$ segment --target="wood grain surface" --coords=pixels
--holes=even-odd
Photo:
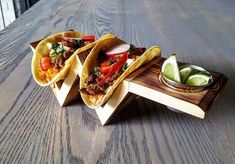
[[[139,88],[131,87],[133,83],[138,85],[137,86],[141,85],[141,86],[145,87],[153,92],[151,96],[158,97],[158,95],[153,95],[155,91],[166,94],[168,96],[174,97],[178,99],[178,100],[182,100],[188,103],[194,104],[197,107],[201,108],[202,111],[207,112],[208,112],[209,108],[212,104],[214,100],[219,92],[224,86],[227,80],[227,77],[220,73],[212,71],[209,71],[212,77],[213,81],[213,83],[209,86],[203,90],[199,92],[192,91],[184,89],[180,91],[177,90],[173,87],[165,82],[165,83],[162,81],[160,73],[162,64],[166,59],[167,58],[157,57],[145,66],[139,69],[143,69],[145,70],[140,73],[132,73],[136,75],[131,75],[125,80],[130,81],[130,88],[135,88],[133,89],[135,94],[140,93],[137,95],[141,96],[145,93],[150,95],[143,88],[141,91],[135,91]],[[182,104],[176,100],[175,101],[174,103],[177,103],[181,105],[181,109],[183,105],[184,106],[189,107],[188,104]],[[197,109],[191,108],[191,109],[192,111]],[[157,102],[162,103],[162,102],[157,101]]]
[[[179,0],[175,1],[165,0],[111,0],[70,0],[41,0],[5,29],[0,32],[0,159],[0,163],[145,163],[235,163],[235,83],[235,16],[235,1],[217,0]],[[29,43],[55,33],[72,28],[78,30],[85,34],[94,34],[99,37],[107,33],[112,33],[125,40],[138,46],[149,47],[156,44],[161,47],[163,58],[175,52],[179,61],[196,64],[208,69],[224,73],[230,79],[204,120],[190,116],[170,111],[164,106],[142,98],[137,99],[123,111],[119,115],[110,126],[102,127],[94,111],[84,106],[80,99],[70,106],[61,108],[49,87],[40,87],[34,81],[31,74],[31,65],[32,54]]]

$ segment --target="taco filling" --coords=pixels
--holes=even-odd
[[[105,94],[107,89],[115,83],[115,82],[129,66],[131,66],[134,61],[145,52],[146,48],[138,48],[133,45],[125,44],[120,44],[104,52],[100,50],[98,57],[98,66],[93,68],[93,70],[86,79],[85,82],[87,87],[80,90],[82,93],[90,95],[101,95]]]
[[[58,42],[49,43],[49,42],[46,44],[48,49],[50,53],[48,55],[44,56],[40,59],[40,67],[41,69],[44,73],[46,80],[49,81],[64,67],[65,63],[66,60],[70,58],[72,55],[77,49],[87,45],[95,41],[95,37],[92,35],[87,35],[89,36],[84,36],[80,38],[75,38],[64,36],[59,36],[58,41]]]

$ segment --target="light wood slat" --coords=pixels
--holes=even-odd
[[[165,0],[127,0],[123,1],[115,0],[88,0],[84,1],[76,0],[67,1],[63,0],[41,0],[0,33],[0,151],[0,163],[145,163],[235,163],[235,112],[234,108],[235,86],[235,60],[234,56],[235,46],[235,2],[223,0],[217,1],[179,0],[175,1]],[[229,79],[226,85],[213,105],[204,120],[167,110],[165,106],[147,99],[139,98],[119,113],[109,126],[102,127],[95,112],[82,105],[81,99],[75,102],[70,106],[61,108],[50,89],[39,87],[33,80],[30,67],[32,56],[29,43],[61,31],[73,28],[85,34],[95,34],[97,38],[107,33],[113,33],[130,43],[140,46],[150,47],[158,44],[161,48],[163,57],[167,57],[172,53],[176,53],[178,61],[192,63],[225,74]]]

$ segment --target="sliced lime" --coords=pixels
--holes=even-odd
[[[201,86],[206,85],[208,84],[211,77],[210,76],[210,75],[203,73],[199,73],[189,76],[186,82],[187,85],[194,86]]]
[[[176,56],[174,54],[172,55],[167,59],[164,62],[162,66],[162,70],[161,70],[163,74],[165,77],[178,83],[181,83],[180,75],[178,65],[176,60]]]
[[[181,81],[183,83],[185,83],[189,76],[193,73],[194,69],[191,67],[184,67],[186,68],[182,68],[180,71],[180,75]]]

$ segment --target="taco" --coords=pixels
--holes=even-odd
[[[93,35],[89,35],[85,36],[79,32],[73,31],[69,31],[58,33],[47,38],[41,41],[36,47],[32,61],[31,67],[33,76],[35,80],[38,84],[42,86],[46,86],[63,79],[66,75],[76,55],[82,52],[92,48],[97,42],[95,42],[95,38]],[[115,37],[112,35],[108,35],[105,37]]]
[[[111,96],[120,83],[131,73],[154,58],[160,55],[160,47],[154,46],[147,50],[144,48],[138,48],[133,45],[128,44],[121,40],[117,38],[108,38],[98,43],[92,50],[88,56],[83,66],[82,72],[82,76],[80,78],[80,86],[81,96],[85,104],[89,107],[93,109],[103,105]]]

